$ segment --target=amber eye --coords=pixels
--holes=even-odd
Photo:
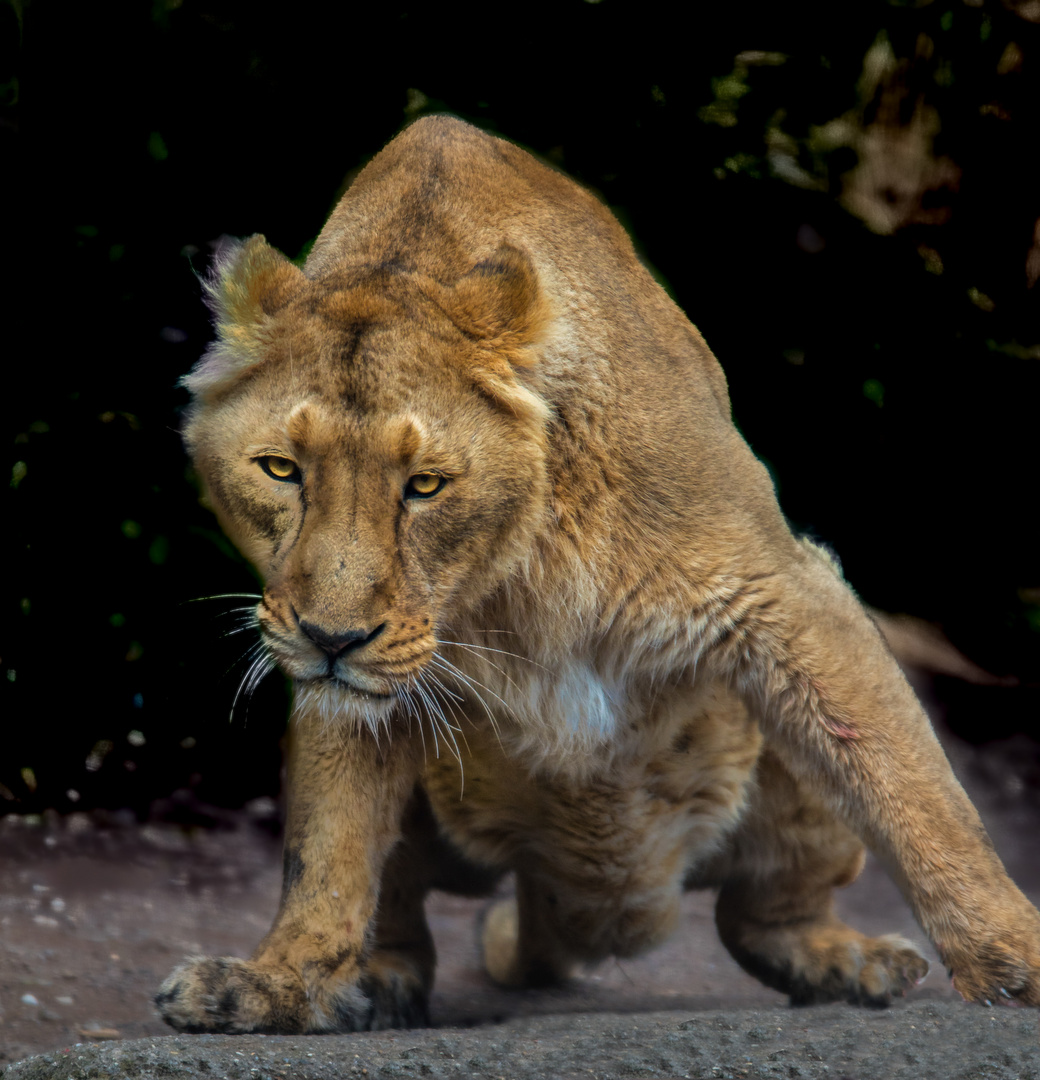
[[[411,476],[406,485],[404,494],[406,498],[428,498],[438,493],[446,482],[446,478],[437,473],[429,472],[423,472]]]
[[[274,455],[265,455],[255,459],[263,471],[273,479],[283,482],[299,483],[300,479],[299,467],[291,459]]]

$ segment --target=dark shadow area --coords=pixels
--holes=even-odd
[[[220,235],[261,232],[292,257],[305,250],[352,172],[416,115],[447,110],[525,144],[593,188],[615,209],[724,363],[740,427],[770,467],[788,516],[838,551],[849,579],[868,603],[940,624],[959,649],[987,671],[1018,677],[1019,687],[951,693],[950,722],[972,743],[1022,736],[1021,756],[1035,761],[1040,588],[1035,539],[1035,414],[1040,388],[1035,314],[1040,258],[1033,144],[1040,119],[1040,29],[1027,4],[802,3],[796,13],[717,6],[700,32],[681,11],[659,4],[536,2],[515,18],[461,5],[317,5],[288,11],[222,0],[91,5],[0,4],[5,389],[0,406],[5,447],[0,615],[1,813],[106,809],[203,823],[210,810],[277,793],[286,693],[277,674],[233,704],[256,638],[240,625],[248,599],[197,599],[257,590],[257,582],[198,503],[176,432],[186,395],[175,387],[210,337],[197,279]]]

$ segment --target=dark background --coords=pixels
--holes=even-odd
[[[1019,677],[1018,688],[966,687],[948,692],[950,723],[975,743],[1036,731],[1040,661],[1040,577],[1035,526],[1037,418],[1040,413],[1040,186],[1035,157],[1040,124],[1040,0],[938,0],[917,5],[855,0],[754,5],[562,0],[514,5],[301,3],[270,8],[241,0],[172,0],[94,5],[0,0],[3,437],[0,630],[0,813],[124,807],[141,816],[209,805],[227,807],[276,790],[286,688],[276,674],[228,717],[252,638],[227,635],[239,600],[188,601],[258,587],[198,502],[176,432],[186,396],[175,384],[198,357],[210,334],[197,280],[219,235],[259,232],[292,257],[313,239],[349,176],[413,117],[446,110],[528,146],[596,190],[613,207],[726,367],[738,424],[772,472],[787,515],[839,553],[850,581],[869,604],[936,622],[959,648],[987,670]]]

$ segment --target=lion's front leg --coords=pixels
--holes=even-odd
[[[757,704],[774,750],[801,784],[820,795],[838,817],[859,834],[888,866],[952,974],[956,988],[969,1000],[1040,1005],[1040,914],[1009,879],[971,803],[956,780],[925,715],[871,621],[824,560],[806,552],[787,575],[761,575],[759,611],[740,643],[743,655],[730,660],[749,697]]]
[[[156,1002],[165,1021],[181,1031],[295,1033],[361,1029],[414,1022],[425,1016],[425,998],[432,975],[432,960],[421,912],[421,887],[396,880],[391,891],[391,907],[399,898],[407,911],[385,915],[392,921],[419,921],[411,936],[421,954],[415,964],[378,947],[374,923],[381,878],[402,831],[402,817],[418,777],[421,752],[405,731],[395,730],[378,740],[366,730],[348,733],[311,715],[294,719],[288,759],[288,810],[281,905],[273,926],[249,961],[233,958],[191,958],[178,967],[161,986]],[[398,867],[395,873],[398,880],[407,869]]]

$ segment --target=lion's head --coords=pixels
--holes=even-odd
[[[448,285],[391,262],[333,269],[314,280],[256,236],[221,252],[207,288],[219,336],[184,383],[194,394],[184,434],[209,500],[225,529],[266,581],[257,619],[270,653],[304,693],[317,694],[337,712],[372,725],[385,722],[396,701],[422,691],[424,674],[453,613],[473,607],[530,554],[546,514],[545,403],[524,384],[523,374],[545,315],[532,264],[522,252],[505,245]]]

